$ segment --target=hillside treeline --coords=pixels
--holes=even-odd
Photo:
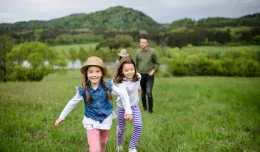
[[[120,6],[116,6],[105,10],[86,14],[73,14],[68,16],[47,21],[37,21],[19,22],[11,24],[5,23],[0,24],[0,35],[7,35],[17,40],[18,43],[22,43],[28,41],[39,41],[51,45],[76,44],[80,44],[98,42],[102,41],[101,47],[106,45],[111,48],[116,48],[121,44],[115,44],[113,38],[117,35],[127,35],[133,38],[134,42],[138,40],[138,34],[140,30],[146,30],[149,34],[149,39],[160,45],[175,47],[182,47],[191,44],[195,46],[206,45],[237,45],[260,44],[260,14],[257,13],[236,18],[212,17],[201,19],[197,21],[187,18],[174,21],[169,24],[159,24],[150,17],[142,12],[131,8],[127,8]]]
[[[212,47],[214,46],[206,47],[197,47],[190,44],[182,48],[176,47],[161,47],[154,44],[161,63],[168,66],[165,68],[161,68],[158,72],[158,76],[162,76],[166,77],[171,76],[236,76],[253,77],[260,76],[260,55],[259,46],[231,47]],[[93,48],[85,49],[81,46],[78,50],[72,48],[67,51],[57,51],[43,43],[39,42],[26,42],[19,44],[15,44],[15,41],[11,38],[7,36],[0,36],[0,49],[5,51],[1,52],[0,73],[0,81],[38,81],[43,79],[43,77],[51,73],[65,68],[71,61],[73,65],[78,59],[82,65],[89,56],[99,56],[106,62],[114,62],[118,58],[118,54],[121,48],[117,49],[106,47],[101,47],[97,49]],[[135,55],[137,48],[131,47],[123,47],[127,49],[131,57],[135,60]],[[119,35],[115,39],[125,39],[130,37]]]
[[[159,75],[164,76],[195,76],[199,75],[212,76],[244,76],[249,77],[260,76],[259,72],[260,58],[259,47],[250,45],[260,45],[260,14],[258,13],[237,18],[223,18],[219,17],[202,19],[197,21],[187,18],[175,21],[169,24],[160,24],[142,12],[129,8],[118,6],[109,8],[109,9],[88,14],[74,14],[64,17],[47,21],[37,21],[19,22],[12,24],[4,23],[0,24],[0,81],[39,81],[45,76],[60,69],[64,69],[70,62],[74,63],[78,60],[82,63],[90,56],[94,55],[100,57],[106,62],[113,62],[117,59],[120,49],[125,48],[128,50],[132,58],[134,58],[135,52],[139,47],[139,32],[143,30],[147,31],[150,46],[155,47],[162,63],[167,65],[166,69],[159,71]],[[71,48],[66,51],[62,50],[54,50],[54,46],[58,45],[79,44],[94,44],[98,44],[88,49],[81,47],[77,49]],[[230,49],[223,49],[223,46],[230,46]],[[203,49],[209,47],[207,51]],[[213,51],[217,48],[218,51]]]

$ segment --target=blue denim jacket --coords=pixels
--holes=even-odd
[[[86,93],[83,87],[77,87],[79,94],[84,98],[85,108],[85,113],[84,113],[86,117],[91,118],[94,120],[99,121],[100,123],[112,113],[113,109],[113,105],[108,99],[106,91],[102,86],[101,83],[97,86],[99,87],[95,90],[90,86],[92,85],[88,85],[88,93],[89,91],[91,98],[92,96],[92,102],[93,103],[89,104],[86,98]],[[112,83],[113,82],[110,81],[106,82],[107,87],[108,85],[109,90],[110,94],[112,90]]]

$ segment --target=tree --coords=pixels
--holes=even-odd
[[[83,47],[80,47],[79,51],[77,55],[77,56],[81,63],[83,65],[87,58],[87,54]]]
[[[6,79],[7,71],[6,56],[8,52],[10,52],[15,43],[14,39],[13,39],[10,37],[6,35],[2,35],[1,37],[0,35],[0,81],[2,81],[6,82],[8,80]]]
[[[10,80],[21,80],[19,81],[30,80],[37,81],[42,79],[45,75],[49,74],[53,69],[53,68],[52,64],[56,62],[55,61],[57,56],[55,52],[53,50],[43,43],[39,42],[26,42],[21,44],[14,47],[13,48],[7,55],[8,65],[8,71],[9,69],[10,73],[8,76]],[[25,71],[23,72],[18,72],[20,71]],[[23,64],[28,63],[25,65]]]
[[[71,57],[69,57],[73,65],[73,69],[74,67],[74,65],[77,59],[77,50],[74,48],[70,48],[69,51],[69,56]]]

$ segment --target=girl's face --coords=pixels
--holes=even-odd
[[[102,71],[99,67],[95,66],[89,66],[87,71],[87,75],[88,79],[91,83],[91,85],[95,85],[99,84],[100,81],[102,77],[103,76]]]
[[[135,74],[135,69],[134,64],[130,63],[125,63],[123,66],[122,70],[122,74],[126,77],[130,79],[132,79]]]

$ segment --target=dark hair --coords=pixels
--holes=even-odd
[[[122,72],[124,63],[125,64],[133,64],[135,69],[135,73],[132,80],[134,82],[138,81],[139,79],[136,73],[136,66],[133,60],[129,57],[123,57],[120,61],[116,69],[116,70],[113,82],[116,83],[121,83],[124,77],[123,73]]]
[[[90,84],[90,80],[89,82],[87,75],[87,71],[85,75],[83,74],[82,86],[84,89],[86,93],[87,102],[90,104],[92,103],[92,98],[88,91],[88,85]],[[103,75],[100,80],[100,82],[103,88],[106,90],[108,99],[111,103],[113,101],[112,96],[109,91],[109,89],[105,83],[103,77]],[[102,72],[103,74],[103,70],[100,68]]]
[[[148,40],[148,35],[147,31],[141,30],[139,33],[139,35],[140,39],[144,39]]]

